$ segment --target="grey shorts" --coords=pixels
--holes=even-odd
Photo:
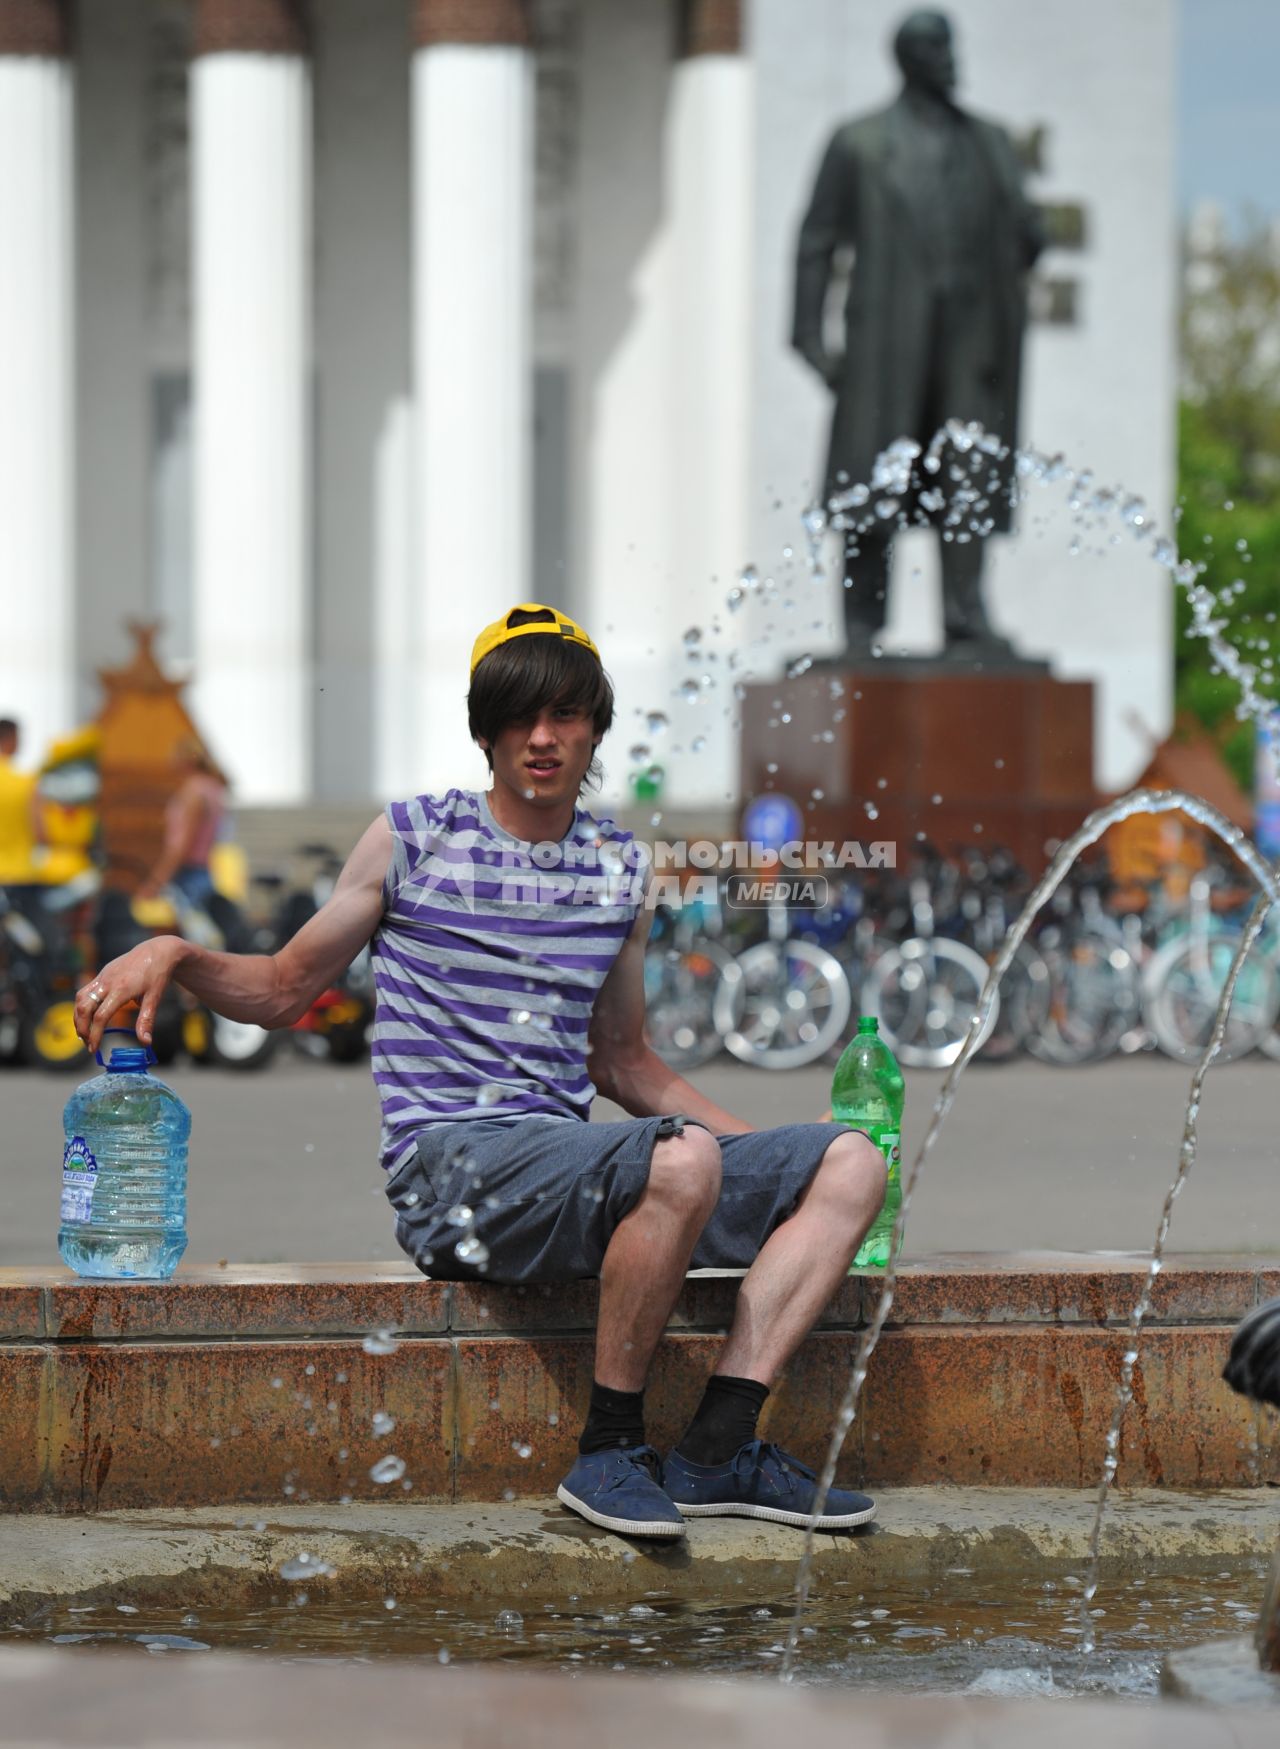
[[[533,1116],[512,1124],[481,1119],[424,1128],[415,1151],[389,1178],[385,1189],[396,1214],[396,1239],[423,1274],[446,1280],[488,1280],[508,1284],[561,1282],[597,1276],[612,1233],[638,1201],[646,1185],[654,1143],[694,1121],[672,1116],[596,1123]],[[751,1133],[720,1136],[723,1179],[720,1198],[700,1238],[691,1263],[692,1268],[746,1268],[772,1233],[793,1211],[831,1142],[848,1130],[837,1123],[799,1123]]]

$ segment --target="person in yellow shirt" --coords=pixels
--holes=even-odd
[[[36,855],[40,840],[35,774],[19,772],[14,765],[20,742],[19,725],[11,718],[0,718],[0,887],[4,887],[15,905],[22,895],[14,890],[35,886],[41,878],[37,865]]]

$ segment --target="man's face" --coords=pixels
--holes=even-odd
[[[512,791],[524,801],[556,810],[575,804],[598,742],[592,717],[578,705],[564,704],[547,706],[533,719],[504,728],[490,747],[495,785]]]
[[[10,730],[0,732],[0,757],[13,758],[17,754],[19,742],[17,734]]]
[[[899,61],[906,80],[938,96],[949,97],[955,88],[957,75],[953,40],[949,22],[940,15],[923,14],[909,20],[899,43]]]

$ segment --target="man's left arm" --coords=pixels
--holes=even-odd
[[[652,912],[645,904],[640,911],[628,938],[601,988],[593,1010],[588,1037],[588,1068],[598,1093],[637,1117],[679,1113],[702,1122],[715,1134],[746,1133],[753,1127],[705,1098],[652,1050],[645,1037],[644,954],[652,922]]]

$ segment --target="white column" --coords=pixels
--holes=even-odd
[[[27,757],[40,757],[51,738],[72,728],[74,661],[71,591],[73,530],[72,85],[62,8],[52,0],[17,6],[0,2],[0,607],[0,714],[21,720]]]
[[[582,13],[582,109],[572,344],[574,584],[584,623],[598,644],[615,687],[616,721],[602,748],[605,805],[628,800],[629,750],[646,744],[667,769],[681,716],[671,695],[681,676],[680,633],[692,621],[693,589],[672,609],[674,569],[671,554],[671,274],[669,165],[665,150],[671,98],[673,9],[623,0],[600,0]],[[666,712],[674,728],[651,738],[645,718],[652,711]]]
[[[484,779],[485,763],[467,734],[465,705],[470,648],[477,632],[506,608],[527,598],[530,546],[531,403],[530,284],[532,181],[532,73],[525,8],[513,0],[474,0],[465,8],[444,0],[418,0],[413,75],[413,216],[417,616],[412,630],[418,699],[415,760],[419,787],[434,790]]]
[[[309,794],[311,700],[308,524],[310,111],[309,73],[293,8],[284,0],[201,0],[192,85],[194,468],[195,709],[202,732],[233,780],[236,797],[254,803],[301,801]]]
[[[737,0],[697,0],[686,9],[686,38],[673,77],[666,149],[671,227],[671,356],[669,434],[672,575],[669,580],[668,644],[694,623],[701,627],[707,660],[690,665],[681,646],[682,681],[709,673],[714,684],[692,705],[678,694],[668,709],[681,754],[669,760],[668,795],[677,804],[725,806],[730,792],[736,796],[738,733],[732,657],[742,654],[747,615],[728,611],[725,599],[750,559],[748,485],[750,464],[752,268],[752,71],[741,49]]]
[[[742,640],[748,616],[729,613],[725,599],[752,555],[748,547],[752,166],[750,70],[741,54],[739,9],[733,0],[695,0],[683,10],[683,31],[674,65],[669,12],[602,0],[584,15],[583,161],[575,343],[575,465],[583,503],[578,515],[577,569],[585,622],[599,642],[617,692],[616,726],[604,748],[607,801],[627,801],[631,748],[645,745],[667,774],[662,808],[726,806],[726,791],[737,789],[732,656]],[[682,689],[705,674],[714,682],[691,702]],[[703,634],[692,662],[682,634],[696,626]],[[647,719],[663,712],[669,725],[655,736]]]

